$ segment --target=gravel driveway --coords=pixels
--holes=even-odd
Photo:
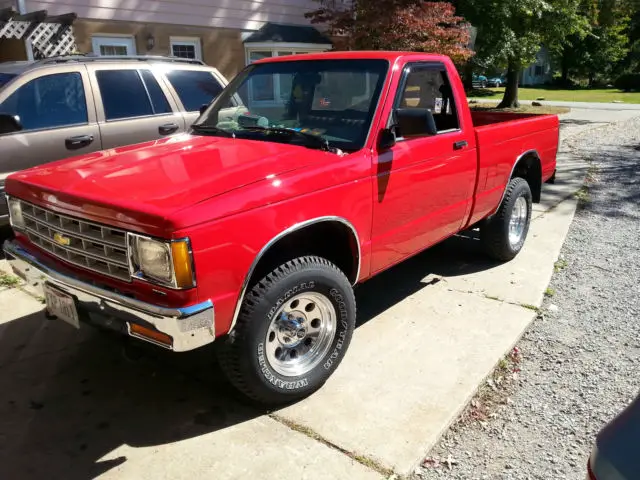
[[[640,385],[638,373],[640,366],[640,257],[640,117],[619,124],[614,124],[571,139],[570,147],[575,153],[591,160],[590,177],[594,180],[577,214],[566,242],[541,313],[518,344],[523,358],[517,366],[520,370],[501,402],[487,418],[462,421],[455,425],[430,454],[422,469],[417,470],[416,478],[435,479],[585,479],[587,460],[594,436],[600,428],[634,398]]]

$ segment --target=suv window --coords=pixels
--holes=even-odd
[[[155,114],[171,113],[171,108],[165,95],[152,72],[148,70],[141,70],[140,72],[147,89],[153,108]]]
[[[403,89],[397,101],[396,108],[409,109],[426,109],[432,112],[439,133],[449,130],[460,128],[453,95],[449,80],[444,65],[419,65],[413,66],[405,78]]]
[[[198,111],[202,105],[209,104],[214,98],[218,96],[223,89],[223,87],[211,73],[206,71],[184,70],[171,70],[166,73],[168,79],[178,95],[186,111]]]
[[[23,127],[23,131],[57,128],[74,125],[84,124],[88,122],[85,94],[81,74],[77,72],[64,73],[45,75],[30,81],[20,87],[0,105],[0,112],[19,116]]]
[[[4,73],[0,72],[0,88],[6,84],[11,80],[17,76],[18,75],[14,74]]]
[[[106,120],[117,120],[170,113],[171,109],[165,96],[151,72],[144,70],[98,70],[96,76],[104,108]]]

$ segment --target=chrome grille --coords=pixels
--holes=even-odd
[[[64,215],[21,201],[26,233],[31,241],[46,251],[74,265],[122,280],[130,281],[130,274],[127,253],[127,236],[125,231],[120,230]],[[54,238],[56,234],[63,236],[64,244]]]

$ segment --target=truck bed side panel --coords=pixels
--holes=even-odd
[[[555,170],[558,144],[559,122],[556,116],[533,116],[494,123],[488,123],[489,117],[484,116],[480,122],[487,124],[476,128],[476,135],[479,159],[479,183],[477,189],[475,207],[468,224],[472,224],[496,212],[517,161],[524,153],[532,151],[537,153],[541,160],[542,168],[542,181],[549,179]]]

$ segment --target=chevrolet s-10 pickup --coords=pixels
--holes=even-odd
[[[291,402],[315,392],[333,374],[346,354],[357,321],[353,286],[461,231],[477,228],[486,254],[502,262],[511,260],[522,250],[529,228],[533,204],[540,201],[543,183],[554,181],[560,128],[557,115],[471,112],[459,77],[451,59],[439,55],[397,52],[333,52],[263,59],[246,67],[203,111],[188,132],[150,142],[100,151],[16,172],[4,184],[15,238],[3,246],[14,272],[43,288],[47,313],[78,328],[92,323],[179,353],[212,344],[231,383],[252,400],[271,405]]]

